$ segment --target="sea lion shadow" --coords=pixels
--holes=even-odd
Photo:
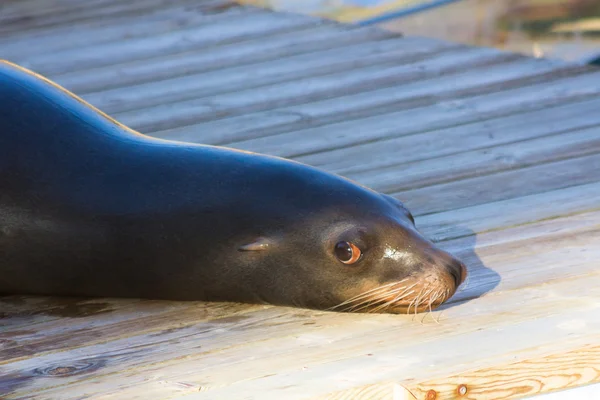
[[[451,299],[438,308],[438,310],[444,310],[456,306],[465,304],[486,294],[498,286],[501,281],[501,276],[495,271],[485,265],[476,252],[477,234],[468,227],[456,225],[447,227],[452,231],[460,233],[458,238],[436,243],[439,246],[448,251],[465,263],[467,267],[468,273],[467,278]]]

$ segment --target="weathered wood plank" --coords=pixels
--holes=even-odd
[[[147,308],[147,303],[139,307],[139,299],[98,299],[88,300],[65,298],[51,298],[34,296],[2,296],[0,300],[0,338],[12,337],[15,331],[37,334],[36,329],[41,327],[40,323],[47,323],[41,332],[51,329],[54,323],[64,328],[62,317],[77,318],[105,313],[107,310],[114,311],[121,309],[140,307],[140,312]],[[5,342],[0,348],[8,348]]]
[[[152,107],[139,111],[114,114],[116,118],[137,129],[153,131],[194,123],[203,119],[213,119],[225,116],[313,101],[326,98],[331,98],[359,92],[365,92],[378,87],[407,84],[416,80],[431,78],[483,65],[502,63],[508,59],[514,59],[514,55],[509,55],[484,49],[471,49],[467,50],[445,52],[441,55],[430,58],[424,61],[418,61],[404,65],[391,64],[366,67],[327,75],[295,80],[290,82],[216,95],[209,98],[204,98]]]
[[[101,0],[80,1],[67,5],[63,3],[56,8],[47,9],[40,6],[39,1],[35,1],[28,4],[24,4],[22,8],[11,15],[7,13],[1,13],[5,17],[0,20],[0,33],[7,35],[16,32],[21,33],[27,30],[35,31],[41,28],[63,25],[69,25],[74,28],[80,27],[91,21],[101,18],[110,19],[117,19],[124,23],[130,18],[141,13],[150,12],[158,8],[172,5],[172,0],[148,0],[132,2],[108,2]],[[226,0],[205,0],[201,6],[206,8],[221,9],[227,5],[233,3]]]
[[[2,58],[9,58],[17,63],[26,62],[29,58],[41,54],[45,54],[84,47],[90,47],[109,42],[161,34],[178,29],[188,29],[202,24],[215,23],[241,13],[248,14],[254,9],[234,7],[223,12],[215,14],[204,12],[202,8],[187,6],[182,2],[181,6],[157,10],[128,18],[125,25],[122,20],[104,19],[86,22],[83,26],[56,27],[44,29],[39,29],[33,32],[27,31],[19,34],[13,33],[8,37],[0,38],[0,49]],[[187,2],[192,5],[192,1]],[[27,43],[26,47],[22,43]]]
[[[242,64],[246,65],[308,53],[336,47],[397,37],[397,35],[374,28],[358,28],[330,26],[301,26],[296,30],[282,32],[268,39],[260,38],[213,47],[202,52],[193,51],[154,57],[150,60],[134,61],[126,63],[82,70],[53,76],[54,80],[79,95],[92,92],[165,79],[176,76],[234,67]]]
[[[369,384],[376,380],[407,380],[428,374],[442,376],[450,370],[468,370],[510,361],[527,359],[533,356],[557,351],[557,343],[566,351],[572,351],[593,343],[595,335],[588,333],[598,331],[597,309],[592,306],[586,308],[577,303],[570,303],[567,298],[576,297],[578,293],[574,290],[569,294],[553,291],[552,295],[563,296],[563,302],[555,304],[561,311],[551,311],[534,321],[530,320],[500,328],[494,326],[488,327],[488,322],[480,321],[486,328],[461,336],[445,336],[443,340],[432,342],[424,341],[409,349],[387,348],[382,340],[382,346],[371,347],[371,356],[365,355],[315,366],[309,365],[303,370],[277,372],[259,379],[247,379],[235,384],[200,393],[194,393],[176,398],[181,399],[229,398],[239,393],[253,394],[263,399],[301,399],[309,395],[317,395],[331,387],[345,388],[360,384]],[[149,382],[136,388],[139,394],[152,392],[158,386]],[[508,340],[515,343],[512,351],[501,350],[499,346],[490,346],[490,343],[501,343]],[[544,292],[539,290],[537,295],[523,297],[525,301],[545,301]],[[182,373],[176,379],[189,381],[194,378],[194,373]],[[387,340],[394,341],[405,337],[404,332],[397,332],[397,336]],[[577,312],[565,311],[564,307],[576,306]],[[520,306],[516,303],[507,315],[514,313]],[[452,328],[438,328],[448,334]],[[125,394],[137,392],[128,390],[119,393]],[[525,292],[521,292],[511,294],[518,297]],[[537,374],[544,374],[545,370],[537,370]],[[487,383],[493,388],[493,382]],[[551,286],[545,290],[552,290]],[[592,300],[587,298],[589,304]]]
[[[587,129],[528,140],[520,142],[454,154],[431,159],[403,164],[400,171],[398,166],[394,166],[367,171],[344,174],[349,178],[361,182],[378,190],[390,193],[433,185],[521,167],[592,154],[599,152],[600,141],[599,126]]]
[[[30,329],[22,329],[6,333],[5,338],[10,340],[0,350],[0,365],[12,361],[30,357],[34,355],[38,357],[45,353],[60,350],[109,341],[121,340],[133,336],[144,334],[151,338],[155,332],[184,327],[188,324],[217,320],[224,317],[233,318],[261,308],[262,306],[236,304],[232,303],[176,302],[144,301],[114,310],[108,308],[106,313],[99,316],[92,313],[79,318],[66,326],[60,321],[46,321],[35,326],[36,333],[32,334]],[[95,300],[101,304],[103,300]],[[45,332],[40,335],[36,332]]]
[[[75,8],[81,8],[81,3],[75,0],[47,0],[41,8],[38,0],[28,0],[12,1],[8,1],[4,1],[0,6],[0,20],[4,23],[10,20],[25,17],[38,17],[57,12],[66,12]],[[116,2],[113,0],[91,0],[87,3],[94,7],[111,5]]]
[[[379,343],[385,336],[396,336],[399,330],[427,341],[452,335],[461,336],[461,332],[454,331],[454,324],[467,324],[469,331],[478,329],[482,321],[471,321],[472,318],[489,318],[487,305],[472,305],[486,300],[494,312],[506,312],[514,306],[514,301],[526,301],[525,298],[509,291],[528,285],[519,276],[526,276],[527,280],[536,282],[538,272],[543,272],[545,281],[550,285],[561,281],[561,271],[554,270],[550,275],[546,272],[547,259],[553,259],[559,266],[561,261],[568,260],[573,264],[573,254],[593,247],[600,233],[589,229],[597,229],[600,225],[600,212],[593,216],[572,223],[567,219],[561,221],[552,221],[552,226],[564,227],[560,233],[555,227],[553,240],[545,241],[535,237],[533,242],[522,242],[528,234],[518,234],[524,228],[516,228],[517,234],[506,234],[499,245],[488,241],[481,256],[488,267],[493,268],[502,274],[503,280],[499,285],[505,295],[491,300],[485,296],[471,301],[469,307],[452,307],[444,311],[443,323],[452,331],[431,329],[431,324],[421,325],[410,319],[396,316],[363,316],[326,313],[309,313],[299,310],[304,316],[288,323],[281,319],[285,314],[278,313],[278,322],[248,325],[247,321],[236,321],[220,325],[220,329],[206,331],[191,326],[183,330],[165,332],[164,343],[157,348],[151,348],[158,338],[151,339],[146,336],[133,342],[121,341],[117,347],[114,342],[81,349],[74,354],[52,353],[34,360],[25,360],[9,364],[7,368],[19,365],[26,371],[36,365],[70,365],[90,354],[103,354],[117,359],[91,376],[71,376],[60,379],[67,382],[78,382],[85,386],[104,377],[105,384],[120,386],[112,377],[111,370],[119,370],[128,367],[148,365],[148,360],[174,360],[160,367],[162,380],[166,379],[165,371],[170,368],[181,373],[189,373],[192,364],[204,382],[207,377],[191,359],[201,356],[203,368],[211,368],[211,376],[217,367],[241,369],[236,379],[240,379],[253,368],[245,362],[231,364],[233,357],[241,361],[253,356],[256,362],[269,358],[270,354],[260,354],[267,349],[261,344],[268,338],[269,350],[277,343],[285,347],[279,349],[284,357],[298,357],[295,353],[286,353],[285,349],[297,348],[299,342],[290,339],[299,335],[304,338],[301,342],[306,352],[317,352],[320,356],[316,357],[306,354],[302,359],[309,363],[325,362],[322,357],[333,360],[345,357],[338,352],[360,353],[362,344],[368,348],[372,335],[378,335],[372,343]],[[588,262],[570,276],[596,271],[591,255]],[[135,358],[127,354],[134,342],[136,349],[147,348],[152,354],[139,353]],[[547,302],[537,301],[525,312],[535,312],[535,304],[541,307],[554,307]],[[498,320],[487,326],[491,329],[498,324],[515,322],[515,318],[511,318],[511,322]],[[249,346],[252,336],[256,341],[252,347],[240,352],[240,345]],[[447,313],[462,310],[460,318],[449,317]],[[287,360],[286,369],[294,370],[298,364]],[[200,353],[190,350],[197,347],[197,342],[204,344]],[[325,338],[335,348],[323,347],[322,342]],[[514,248],[525,247],[528,251],[520,255]],[[502,260],[503,255],[516,254],[510,261]],[[523,270],[520,266],[524,260],[528,260],[528,270]],[[137,369],[138,378],[147,377],[147,373]],[[585,298],[572,297],[572,301],[585,303]],[[463,248],[466,252],[471,244],[463,239]],[[224,346],[225,353],[217,352],[214,346]],[[535,293],[546,294],[553,291],[535,289]],[[155,381],[150,385],[157,390],[161,383]],[[387,342],[387,346],[396,348],[399,343]],[[567,238],[564,248],[555,246]],[[551,296],[551,301],[560,302],[564,299]],[[178,336],[187,338],[187,342],[174,340]],[[525,315],[519,315],[516,319],[520,321],[527,320]],[[197,389],[199,385],[183,379]],[[585,229],[579,234],[571,229]],[[4,369],[8,373],[16,373],[13,369]],[[512,238],[518,238],[521,242],[512,242]],[[147,367],[155,371],[158,365]],[[279,366],[273,365],[273,371],[279,370]],[[239,335],[240,329],[244,330],[244,335]],[[593,297],[594,293],[589,292],[587,296]],[[43,379],[36,384],[45,384]],[[121,348],[116,354],[113,350]],[[168,387],[162,390],[174,390]]]
[[[474,233],[479,233],[542,220],[571,214],[587,212],[600,209],[600,183],[596,182],[589,184],[581,185],[515,198],[488,203],[435,214],[429,214],[420,218],[419,223],[423,226],[422,230],[424,234],[436,241],[444,240]]]
[[[475,121],[500,117],[516,113],[541,109],[583,99],[595,97],[600,91],[599,81],[600,73],[595,73],[566,77],[555,76],[538,83],[522,81],[515,88],[511,85],[498,91],[491,91],[485,86],[481,92],[463,96],[459,92],[432,99],[427,105],[398,111],[398,106],[394,104],[394,93],[405,94],[395,87],[359,93],[300,105],[267,110],[223,119],[155,132],[147,132],[157,136],[209,144],[231,144],[237,141],[286,133],[293,131],[300,131],[306,136],[319,131],[314,128],[347,120],[386,118],[386,112],[395,117],[395,125],[400,135],[404,135],[468,123]]]
[[[531,287],[515,292],[496,293],[470,302],[469,312],[465,314],[466,307],[453,307],[444,311],[446,322],[432,330],[432,323],[415,328],[396,324],[391,319],[386,323],[364,322],[351,327],[347,324],[334,328],[326,327],[318,332],[266,339],[261,345],[240,347],[204,354],[188,352],[182,358],[158,365],[136,368],[117,382],[108,375],[103,378],[99,370],[87,380],[60,390],[70,396],[101,392],[135,399],[147,396],[171,396],[175,393],[198,393],[201,389],[210,398],[231,398],[240,393],[261,394],[261,398],[301,398],[331,387],[371,383],[375,381],[393,379],[417,379],[438,370],[440,375],[461,368],[483,367],[521,355],[540,354],[540,346],[552,347],[553,352],[557,350],[557,343],[562,343],[562,348],[575,348],[588,341],[600,330],[600,323],[594,296],[598,295],[596,287],[582,296],[579,289],[583,279],[597,279],[598,275],[583,275],[578,279],[556,280],[541,288]],[[487,345],[504,337],[514,337],[534,328],[536,333],[523,340],[514,340],[510,348]],[[583,319],[586,329],[568,326],[558,332],[550,328],[566,319]],[[34,399],[58,392],[55,388],[39,393],[27,393]],[[487,314],[491,309],[495,314],[504,313],[512,318],[492,318]],[[420,337],[418,342],[405,340],[399,343],[397,337]],[[521,302],[536,303],[526,310],[520,310]],[[533,308],[538,319],[533,320],[526,317]],[[472,352],[465,353],[463,349],[469,343],[473,343]],[[292,350],[302,343],[302,354]],[[153,371],[160,371],[160,375],[149,379]],[[569,336],[573,341],[580,340],[575,343],[564,342]],[[300,382],[311,382],[306,389]]]
[[[275,16],[269,13],[243,13],[214,25],[210,24],[197,27],[179,30],[149,37],[137,38],[96,45],[92,47],[67,50],[51,54],[45,53],[29,57],[26,62],[20,61],[22,65],[34,70],[50,75],[143,59],[150,58],[157,55],[164,55],[205,48],[209,46],[271,35],[305,26],[317,26],[328,22],[299,15],[285,14]]]
[[[592,171],[600,171],[600,154],[593,155],[525,167],[477,177],[430,186],[418,189],[395,193],[394,196],[402,200],[415,216],[452,210],[502,200],[548,191],[600,181],[600,176]]]
[[[359,43],[332,49],[328,49],[307,54],[295,55],[277,60],[270,60],[257,64],[242,65],[215,71],[170,78],[164,80],[94,93],[84,96],[86,100],[108,113],[125,112],[165,104],[175,104],[182,101],[276,84],[286,84],[290,81],[334,74],[344,71],[376,66],[383,68],[435,54],[441,54],[458,47],[435,41],[409,38],[405,39],[393,39]]]
[[[396,136],[403,125],[395,118],[397,114],[385,117],[381,116],[368,118],[364,121],[343,122],[333,125],[329,125],[311,130],[310,136],[303,131],[297,131],[266,137],[230,143],[231,146],[253,151],[259,151],[286,157],[293,157],[347,147],[388,137]],[[447,76],[437,80],[418,82],[398,88],[406,100],[422,97],[434,97],[439,99],[456,97],[457,91],[468,90],[476,90],[480,93],[490,89],[491,85],[507,86],[513,78],[521,81],[528,76],[537,79],[543,72],[552,73],[557,66],[536,64],[534,60],[526,60],[487,67],[484,75],[475,70],[470,73]],[[398,109],[403,109],[399,104]],[[327,135],[322,134],[326,131]]]
[[[491,231],[475,235],[473,231],[469,236],[436,243],[442,248],[463,259],[469,269],[469,276],[463,287],[448,303],[452,304],[484,295],[489,291],[497,288],[499,276],[491,269],[490,260],[498,260],[496,265],[502,266],[502,258],[514,254],[518,254],[536,243],[547,244],[559,244],[562,238],[574,235],[584,235],[588,232],[596,231],[600,225],[600,212],[592,211],[573,215],[540,221],[529,224],[512,227],[501,230]],[[532,275],[527,279],[535,282],[536,276]],[[527,268],[523,272],[528,273]],[[543,247],[538,249],[544,251]]]
[[[447,128],[420,133],[404,135],[404,126],[398,127],[398,120],[385,115],[378,118],[382,123],[373,126],[365,135],[365,141],[359,145],[296,157],[296,160],[341,174],[371,170],[394,165],[399,167],[405,163],[425,160],[472,150],[487,148],[561,133],[594,126],[600,124],[600,116],[594,112],[600,108],[600,99],[591,100],[505,116]],[[354,121],[358,130],[364,130],[371,120],[367,121]],[[339,126],[331,126],[332,135],[341,134],[344,123]]]

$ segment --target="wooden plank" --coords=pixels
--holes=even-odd
[[[600,209],[600,205],[597,200],[600,196],[600,183],[596,182],[588,184],[575,186],[504,200],[423,216],[418,221],[418,226],[423,226],[420,230],[434,241],[445,240],[471,234],[506,228],[511,226],[530,223],[559,216],[587,212]]]
[[[245,346],[201,354],[177,349],[177,342],[172,350],[182,356],[169,362],[130,369],[128,374],[117,381],[105,370],[105,376],[99,370],[92,376],[68,387],[68,393],[72,396],[101,392],[133,399],[141,399],[150,394],[154,396],[171,396],[175,393],[185,394],[192,393],[191,398],[234,398],[238,393],[261,394],[261,398],[301,398],[335,387],[373,383],[380,380],[397,379],[415,379],[432,374],[432,369],[443,374],[463,368],[484,367],[513,357],[540,353],[540,346],[544,345],[557,351],[556,343],[562,343],[562,348],[579,347],[582,341],[589,341],[600,329],[597,303],[593,299],[599,289],[590,286],[590,292],[581,297],[580,288],[584,278],[588,283],[598,279],[598,275],[583,275],[579,279],[557,280],[540,288],[525,288],[516,293],[509,291],[471,301],[470,312],[465,312],[467,307],[453,307],[444,311],[446,323],[434,329],[428,324],[413,329],[412,325],[399,325],[392,320],[375,322],[374,318],[352,326],[347,324],[334,328],[326,327],[317,332],[300,331],[291,337],[278,337],[267,339],[259,346]],[[516,337],[524,331],[536,329],[536,335],[528,335],[526,340],[514,340],[510,352],[504,347],[487,345],[504,337]],[[583,319],[586,329],[567,327],[559,332],[550,329],[566,319]],[[517,308],[525,318],[493,319],[487,314],[491,310],[512,316]],[[25,392],[33,399],[58,393],[56,388],[40,392]],[[524,311],[518,306],[523,302],[534,302],[538,305]],[[397,342],[399,337],[418,336],[421,340]],[[113,369],[128,359],[120,356],[113,364]],[[472,352],[464,353],[464,345],[473,342]],[[568,337],[581,340],[573,344],[565,341]],[[153,371],[161,373],[153,378],[148,378]],[[296,351],[300,345],[302,349],[301,354]],[[460,363],[450,361],[459,359]],[[71,365],[62,363],[52,365]]]
[[[600,180],[600,176],[591,172],[600,170],[600,155],[595,154],[589,156],[535,165],[477,177],[430,186],[418,189],[395,193],[393,195],[402,200],[415,216],[441,212],[534,194],[538,192],[543,192],[596,182]]]
[[[342,47],[286,57],[278,60],[270,60],[257,64],[249,64],[208,72],[173,77],[155,82],[97,92],[84,96],[87,101],[108,113],[119,112],[141,109],[167,103],[171,104],[182,101],[276,84],[286,84],[290,81],[333,74],[349,70],[355,71],[365,67],[376,66],[383,68],[391,64],[395,65],[434,54],[443,54],[457,47],[446,43],[412,38],[402,39],[392,38],[387,40],[379,40],[371,42],[364,42]]]
[[[385,117],[381,116],[368,118],[364,121],[343,122],[311,130],[310,135],[303,131],[296,131],[272,136],[229,143],[231,146],[252,151],[259,151],[286,157],[295,157],[342,148],[398,135],[403,125],[398,123],[397,114]],[[418,82],[399,88],[405,100],[409,100],[421,97],[444,99],[454,98],[458,92],[465,90],[474,90],[480,93],[493,90],[490,86],[496,84],[501,87],[510,86],[512,79],[521,82],[528,77],[534,79],[540,79],[540,74],[556,72],[556,66],[545,64],[536,64],[534,60],[522,60],[495,66],[486,67],[486,74],[480,74],[476,69],[470,73],[459,74],[430,81]],[[335,141],[331,141],[331,137],[335,137]]]
[[[300,79],[294,81],[244,90],[238,92],[221,94],[210,97],[157,106],[134,112],[116,113],[114,117],[136,129],[155,131],[193,123],[201,119],[218,118],[223,116],[307,102],[325,98],[332,98],[358,92],[365,92],[381,86],[398,85],[420,79],[432,78],[442,74],[447,74],[484,64],[501,63],[514,56],[484,49],[470,49],[443,53],[426,60],[402,65],[394,64],[373,66],[322,76]]]
[[[74,353],[62,352],[48,354],[33,360],[24,360],[6,365],[3,370],[7,374],[18,375],[18,367],[27,372],[36,365],[69,365],[94,354],[106,354],[107,363],[91,376],[77,375],[61,378],[61,382],[82,384],[76,388],[69,387],[70,394],[101,384],[121,388],[121,384],[113,379],[112,371],[127,369],[132,373],[135,366],[135,379],[147,380],[149,371],[158,368],[158,364],[148,365],[149,361],[172,360],[160,366],[161,376],[150,382],[151,390],[174,392],[176,382],[189,382],[190,386],[181,388],[187,390],[198,389],[198,383],[168,374],[169,370],[184,374],[193,371],[209,386],[216,368],[231,368],[234,379],[246,378],[255,365],[261,365],[274,371],[294,370],[304,363],[317,364],[345,357],[343,353],[360,354],[371,339],[380,346],[393,348],[400,352],[397,341],[380,342],[385,337],[397,335],[399,329],[431,343],[455,335],[459,338],[462,334],[454,330],[454,323],[458,329],[478,330],[483,318],[489,318],[487,302],[494,312],[506,312],[528,297],[509,292],[527,284],[521,277],[525,275],[529,281],[535,282],[540,272],[550,286],[561,280],[560,271],[546,271],[547,259],[554,259],[559,266],[562,260],[573,260],[572,254],[593,247],[599,235],[600,213],[571,224],[570,220],[552,221],[552,225],[565,228],[560,232],[554,227],[555,236],[552,240],[528,242],[522,240],[528,235],[517,233],[524,228],[518,228],[505,234],[501,243],[487,243],[482,255],[488,268],[492,268],[502,274],[503,280],[500,285],[505,294],[496,293],[494,299],[484,296],[472,301],[478,305],[467,307],[453,307],[444,311],[445,317],[441,322],[453,327],[452,331],[433,329],[428,324],[422,325],[401,316],[365,316],[346,314],[311,312],[298,309],[301,315],[293,316],[296,311],[281,313],[273,323],[250,323],[246,320],[233,321],[220,325],[220,329],[207,330],[191,326],[186,329],[164,332],[164,337],[151,339],[146,335],[131,341],[112,342],[81,349]],[[280,348],[275,347],[287,364],[269,366],[259,361],[268,359],[274,354],[261,354],[272,348],[278,343]],[[550,295],[550,303],[537,299],[526,312],[536,312],[535,308],[546,310],[553,306],[553,302],[563,302],[563,298]],[[591,255],[588,262],[570,276],[597,272]],[[501,255],[520,253],[515,248],[528,248],[534,257],[528,253],[507,262]],[[490,322],[489,329],[516,322],[514,317],[509,320],[497,319]],[[303,349],[303,355],[299,362],[290,362],[287,358],[300,356],[294,350],[300,345]],[[141,349],[145,348],[153,354],[128,355],[132,348]],[[47,389],[47,382],[43,379],[34,379],[29,384]],[[555,292],[538,288],[533,295],[547,295]],[[463,239],[462,247],[465,251],[473,245]],[[586,303],[586,299],[575,296],[570,301]],[[529,267],[526,271],[519,267],[526,258]],[[447,315],[460,310],[461,318],[455,318]],[[529,319],[525,315],[515,318],[519,322]],[[212,370],[209,376],[202,372],[206,367]],[[170,375],[171,385],[162,384]],[[177,336],[185,337],[187,341],[176,340]],[[201,370],[195,358],[202,361]],[[248,364],[248,358],[259,364]],[[557,246],[566,239],[566,246]],[[593,299],[594,292],[585,294]],[[410,340],[402,344],[411,346]],[[283,324],[288,316],[292,319]],[[511,242],[516,237],[520,242]],[[265,348],[265,339],[270,344]],[[267,371],[256,371],[259,375]],[[469,269],[478,267],[470,264]],[[238,335],[241,329],[245,335]],[[323,340],[330,345],[323,346]],[[115,361],[108,362],[113,356]]]
[[[10,339],[0,350],[0,365],[16,360],[29,358],[34,355],[38,358],[45,353],[76,348],[85,345],[117,340],[123,341],[131,336],[144,335],[149,338],[156,332],[167,331],[175,327],[183,328],[187,325],[204,322],[209,326],[215,325],[217,319],[239,317],[244,314],[256,310],[260,310],[262,306],[227,303],[138,301],[116,309],[109,309],[100,316],[93,313],[85,314],[76,321],[65,326],[64,321],[58,320],[43,321],[34,327],[29,326],[6,332],[4,339]],[[104,304],[104,299],[96,299],[96,304]]]
[[[12,15],[8,15],[0,21],[0,33],[7,35],[16,32],[22,33],[27,30],[35,31],[42,28],[64,25],[69,25],[74,28],[102,18],[118,19],[123,23],[130,17],[159,8],[172,5],[172,0],[148,0],[132,2],[111,2],[107,3],[103,0],[93,0],[83,3],[79,1],[66,7],[62,7],[55,9],[47,9],[40,7],[38,1],[34,1],[24,9]],[[234,3],[224,0],[214,0],[205,2],[201,7],[217,10]]]
[[[99,314],[104,314],[107,310],[114,311],[131,307],[137,307],[138,299],[109,299],[87,300],[64,298],[52,298],[33,296],[1,296],[0,301],[0,337],[4,340],[11,339],[9,343],[14,344],[14,332],[19,332],[31,334],[36,325],[41,323],[61,321],[58,325],[65,325],[61,317],[67,317],[77,318]],[[3,342],[2,349],[8,348],[7,342]],[[44,327],[52,329],[51,324]],[[142,305],[140,311],[144,310],[145,305]]]
[[[394,166],[367,171],[344,174],[348,177],[365,184],[377,190],[390,193],[433,185],[521,167],[598,153],[600,143],[599,126],[588,129],[523,141],[516,143],[453,154],[432,159],[402,164],[400,174],[398,166]]]
[[[67,50],[51,54],[40,54],[20,63],[25,67],[48,74],[58,74],[87,68],[91,68],[150,58],[154,56],[170,54],[199,49],[218,44],[228,43],[273,35],[279,32],[296,29],[302,26],[315,26],[328,23],[317,19],[298,15],[285,14],[275,16],[269,13],[248,13],[230,18],[218,24],[212,24],[169,32],[159,35],[149,37],[137,38],[96,45],[92,47]]]
[[[593,97],[600,92],[598,82],[600,74],[587,73],[564,77],[560,74],[548,77],[541,82],[536,79],[521,81],[517,84],[491,91],[487,90],[476,93],[465,93],[458,92],[437,98],[433,96],[426,104],[399,111],[399,107],[395,100],[399,93],[403,98],[405,93],[396,87],[380,89],[292,106],[265,110],[245,115],[229,115],[224,119],[191,125],[152,133],[158,136],[194,141],[210,144],[230,144],[243,139],[258,138],[302,130],[306,135],[310,135],[314,128],[337,122],[378,116],[388,113],[396,113],[397,121],[403,122],[396,125],[405,132],[421,132],[529,110],[534,110],[579,99]]]
[[[396,117],[396,126],[400,135],[405,135],[492,118],[549,107],[592,97],[600,93],[600,86],[596,85],[600,78],[599,74],[581,74],[574,77],[552,77],[541,83],[523,82],[515,88],[511,86],[496,92],[485,91],[465,96],[455,93],[454,97],[444,97],[430,101],[428,105],[399,111],[393,105],[394,97],[391,88],[358,93],[351,95],[294,106],[273,109],[235,116],[229,116],[223,119],[155,132],[147,132],[153,135],[209,144],[231,144],[239,140],[271,136],[301,129],[307,136],[314,132],[314,128],[341,121],[372,117],[377,120],[385,117],[386,111]],[[370,102],[370,98],[379,98],[380,102]],[[378,96],[380,91],[387,92],[387,96]],[[394,88],[393,92],[402,92]]]
[[[356,43],[362,43],[394,37],[399,35],[372,28],[357,28],[330,26],[302,26],[295,30],[283,32],[267,40],[261,38],[215,47],[205,52],[197,52],[193,51],[154,57],[150,60],[134,61],[126,63],[83,70],[53,76],[53,80],[80,95],[91,92],[109,89],[165,79],[175,76],[229,68],[242,64],[246,65],[318,51]]]
[[[202,24],[215,23],[222,19],[226,19],[239,14],[249,14],[251,10],[234,7],[222,13],[212,14],[205,12],[200,8],[186,7],[183,1],[181,6],[157,10],[151,13],[129,17],[125,25],[120,19],[112,20],[103,19],[96,21],[87,22],[83,27],[77,27],[60,25],[51,29],[39,29],[34,32],[27,31],[19,35],[13,34],[0,40],[0,46],[3,58],[13,60],[18,63],[27,62],[28,57],[84,47],[90,47],[109,42],[161,34],[180,29],[188,29]]]
[[[456,325],[430,329],[445,332],[444,340],[432,342],[425,340],[409,348],[391,347],[382,340],[380,345],[369,348],[371,355],[325,363],[291,371],[270,370],[274,374],[258,379],[246,379],[235,384],[219,387],[213,390],[176,397],[183,400],[234,397],[236,393],[259,394],[261,399],[300,399],[325,392],[332,387],[341,388],[362,384],[368,384],[374,381],[395,379],[409,381],[425,375],[443,376],[450,370],[466,370],[494,365],[509,361],[521,360],[558,351],[559,346],[564,352],[579,349],[594,342],[599,328],[597,306],[582,307],[580,302],[571,303],[569,300],[578,296],[576,288],[568,293],[555,289],[550,284],[542,290],[530,289],[496,298],[496,302],[509,300],[511,296],[523,296],[524,301],[545,301],[547,295],[561,296],[564,303],[556,303],[557,310],[546,309],[546,313],[534,320],[529,320],[507,326],[490,326],[481,320],[479,330],[458,336],[450,335],[451,329],[461,329]],[[189,372],[178,375],[177,379],[191,381],[200,374]],[[388,335],[387,341],[396,342],[407,335],[405,331],[397,331],[395,337]],[[514,300],[512,308],[505,311],[510,315],[521,310],[520,302]],[[489,344],[503,342],[512,341],[511,351]],[[151,393],[155,386],[148,382],[144,392]],[[543,376],[547,371],[543,369],[529,372]],[[258,368],[260,362],[253,362],[250,367]],[[594,301],[591,297],[586,297],[588,305]],[[328,343],[320,345],[327,348],[335,346]],[[278,360],[274,360],[278,367],[283,367]],[[122,395],[134,392],[126,389]],[[457,315],[448,309],[447,314]],[[494,383],[488,383],[491,390]],[[573,306],[577,311],[569,310]],[[144,389],[138,385],[138,391]],[[585,283],[578,281],[579,286]],[[462,381],[468,385],[472,383]]]
[[[598,125],[600,118],[595,112],[600,106],[600,100],[595,98],[591,100],[505,116],[437,130],[405,135],[404,126],[398,127],[398,120],[395,114],[382,116],[354,122],[358,131],[367,131],[366,126],[372,126],[364,136],[364,142],[358,145],[296,157],[296,160],[342,174],[371,170],[394,165],[399,166],[405,163],[425,160],[472,150],[487,148],[560,133],[575,129],[580,129]],[[331,134],[337,137],[341,132],[349,130],[350,124],[341,123],[330,127]]]
[[[81,3],[75,0],[47,0],[42,8],[38,0],[21,0],[19,1],[4,1],[0,6],[0,22],[5,23],[14,19],[18,19],[27,16],[34,17],[39,17],[48,14],[59,12],[66,12],[73,8],[77,8],[81,9]],[[87,3],[93,7],[112,5],[116,2],[113,0],[91,0]]]
[[[594,256],[586,253],[585,246],[581,247],[580,238],[588,236],[597,237],[599,211],[592,211],[584,213],[551,219],[479,234],[470,231],[468,236],[437,243],[440,247],[456,255],[468,266],[469,276],[465,284],[453,297],[449,302],[441,307],[441,311],[505,290],[516,290],[543,285],[551,281],[559,281],[564,278],[584,275],[591,271],[591,264],[585,264],[586,260],[592,261]],[[530,256],[536,266],[529,270],[529,261],[523,264]],[[511,278],[510,282],[506,280],[507,273]],[[516,237],[509,237],[512,233]]]
[[[516,399],[526,397],[542,400],[575,398],[575,395],[588,394],[587,399],[594,399],[600,388],[598,384],[590,386],[590,382],[600,382],[600,346],[588,345],[568,352],[539,357],[476,371],[467,371],[462,374],[416,384],[410,383],[408,389],[396,383],[376,384],[351,389],[341,392],[315,397],[310,400],[365,399],[457,399]],[[548,394],[531,397],[542,392]]]
[[[460,374],[410,385],[410,391],[418,398],[426,399],[435,394],[436,398],[451,399],[518,399],[529,396],[587,385],[600,382],[600,345],[590,343],[567,352],[535,357],[517,362],[476,370],[466,371]]]

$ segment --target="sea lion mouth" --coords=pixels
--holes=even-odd
[[[331,311],[361,313],[390,313],[399,314],[404,313],[408,314],[413,313],[415,314],[434,310],[452,297],[458,288],[453,277],[436,273],[432,273],[425,276],[412,277],[378,286],[363,292],[327,310]]]

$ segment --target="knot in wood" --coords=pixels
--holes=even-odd
[[[428,391],[426,395],[426,400],[435,400],[437,397],[437,392],[434,390],[432,389]]]
[[[459,396],[463,396],[467,394],[468,390],[467,391],[467,386],[464,384],[460,384],[457,388],[457,392]]]
[[[56,376],[61,376],[68,375],[77,370],[78,369],[72,366],[60,366],[58,367],[52,368],[47,371],[48,376],[49,375]]]
[[[33,372],[37,375],[52,377],[62,377],[73,376],[94,371],[100,368],[104,365],[103,361],[84,360],[80,360],[68,364],[58,365],[51,365],[46,367],[36,368]]]

